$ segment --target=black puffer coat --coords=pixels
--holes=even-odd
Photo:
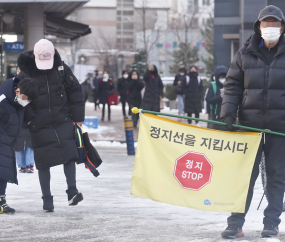
[[[184,112],[187,113],[193,113],[198,112],[199,114],[202,110],[202,101],[203,89],[203,85],[202,81],[199,76],[195,77],[191,77],[191,79],[188,75],[189,79],[190,79],[188,85],[187,82],[187,76],[182,84],[185,97],[184,106]]]
[[[18,65],[25,78],[26,76],[36,81],[40,87],[40,95],[37,100],[30,103],[25,111],[25,121],[30,122],[29,127],[32,141],[32,145],[34,149],[34,156],[37,169],[44,169],[71,161],[78,161],[78,154],[75,139],[75,130],[72,122],[80,122],[84,121],[85,107],[80,84],[68,66],[64,64],[64,75],[62,79],[57,68],[62,65],[60,56],[57,51],[55,52],[53,69],[47,70],[38,70],[35,63],[35,59],[32,51],[28,51],[20,54],[18,61]]]
[[[18,184],[17,177],[16,162],[14,146],[15,141],[19,131],[20,125],[21,127],[23,123],[24,113],[24,108],[14,101],[16,96],[15,91],[16,86],[19,81],[17,78],[11,78],[4,82],[0,87],[0,150],[0,180],[12,183]],[[5,99],[4,94],[6,97]]]
[[[158,74],[156,66],[155,68],[155,72],[152,76],[150,72],[151,71],[147,71],[144,76],[143,79],[145,81],[146,85],[142,104],[142,108],[145,110],[160,112],[160,98],[163,94],[163,84],[161,79],[159,75]]]
[[[258,49],[261,39],[260,33],[255,33],[249,38],[245,44],[235,55],[228,72],[224,86],[225,91],[221,111],[221,119],[229,115],[236,117],[238,112],[238,120],[241,125],[264,129],[269,129],[275,131],[285,132],[285,57],[285,39],[284,35],[281,35],[277,48],[277,52],[269,66],[259,52]]]
[[[32,148],[31,138],[29,130],[25,128],[21,127],[20,128],[19,133],[16,140],[15,145],[15,151],[26,151],[27,147]]]
[[[100,80],[99,87],[99,102],[100,104],[104,104],[108,103],[108,96],[112,95],[114,92],[115,87],[114,86],[113,81],[110,79],[109,78],[107,82],[105,82],[102,80]]]
[[[142,97],[141,96],[141,91],[144,87],[144,84],[139,79],[135,80],[131,79],[128,79],[127,88],[128,88],[127,93],[127,101],[132,107],[136,107],[140,108],[141,106]]]
[[[182,95],[184,94],[183,89],[183,81],[184,83],[186,79],[186,75],[183,75],[177,74],[175,77],[173,84],[176,88],[176,94]],[[182,83],[178,84],[179,80]]]
[[[122,77],[122,79],[121,77],[118,81],[117,89],[120,95],[120,101],[122,102],[126,102],[127,100],[127,96],[128,82],[127,84],[128,80],[129,79],[126,79]]]

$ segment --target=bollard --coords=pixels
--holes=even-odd
[[[124,118],[125,127],[126,141],[127,147],[127,151],[128,155],[135,155],[134,141],[133,132],[133,124],[132,120],[127,117]]]

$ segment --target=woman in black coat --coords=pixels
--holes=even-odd
[[[161,79],[158,73],[157,67],[154,65],[150,65],[143,78],[144,81],[146,85],[142,104],[142,108],[145,110],[160,112],[160,98],[163,94],[163,84]]]
[[[129,75],[128,81],[127,84],[127,99],[130,109],[131,109],[134,107],[140,108],[141,106],[141,99],[142,101],[141,95],[141,91],[144,87],[144,86],[143,82],[139,79],[139,75],[137,71],[131,71]],[[133,112],[132,117],[132,119],[134,128],[138,127],[137,126],[138,121],[139,117],[139,114],[134,114]]]
[[[198,75],[198,69],[196,66],[192,66],[189,73],[186,77],[185,81],[183,83],[183,89],[185,97],[184,108],[185,114],[186,112],[189,117],[191,117],[193,113],[195,114],[195,118],[199,118],[199,114],[202,110],[202,102],[203,88],[203,84],[201,79]],[[190,125],[192,120],[188,120],[188,122]],[[198,121],[196,121],[197,125]]]
[[[122,109],[124,118],[126,115],[126,111],[125,111],[127,99],[127,84],[129,75],[128,71],[124,70],[122,72],[122,76],[118,81],[117,89],[120,95],[120,100],[122,104]],[[131,115],[131,109],[129,105],[129,113],[127,114]]]
[[[83,200],[82,194],[78,192],[76,187],[75,170],[75,162],[78,161],[78,153],[75,138],[75,132],[74,123],[80,123],[84,121],[85,111],[85,107],[80,84],[68,66],[62,62],[61,57],[50,41],[42,39],[35,46],[34,51],[28,51],[21,53],[18,59],[18,65],[23,75],[37,82],[40,87],[40,94],[37,100],[31,102],[25,111],[25,120],[28,124],[34,150],[34,155],[36,167],[39,171],[39,178],[43,195],[44,204],[43,209],[47,211],[53,211],[54,207],[50,189],[50,167],[64,164],[64,171],[68,186],[67,192],[69,205],[74,205]],[[50,69],[46,68],[38,69],[39,63],[49,63],[44,59],[46,57],[53,62]],[[44,53],[48,47],[50,52]],[[46,48],[37,48],[44,45]]]
[[[114,87],[113,82],[109,77],[109,75],[107,71],[104,71],[103,73],[103,77],[99,84],[99,103],[102,104],[103,104],[102,112],[102,116],[101,120],[104,121],[105,111],[105,107],[107,103],[108,106],[108,121],[112,120],[111,119],[111,111],[110,106],[108,102],[108,96],[111,96],[114,92]]]

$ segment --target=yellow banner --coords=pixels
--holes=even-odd
[[[189,125],[148,114],[141,114],[138,144],[131,186],[131,194],[161,202],[208,211],[229,212],[234,212],[243,213],[245,209],[245,204],[252,170],[255,158],[262,136],[258,133],[233,133],[229,132],[212,130]]]

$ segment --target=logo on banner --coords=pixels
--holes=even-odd
[[[191,190],[198,191],[211,182],[211,178],[213,169],[213,166],[206,156],[203,154],[189,151],[177,159],[175,164],[174,171],[174,176],[182,188]]]
[[[212,201],[208,200],[207,198],[204,202],[205,205],[212,205]]]

